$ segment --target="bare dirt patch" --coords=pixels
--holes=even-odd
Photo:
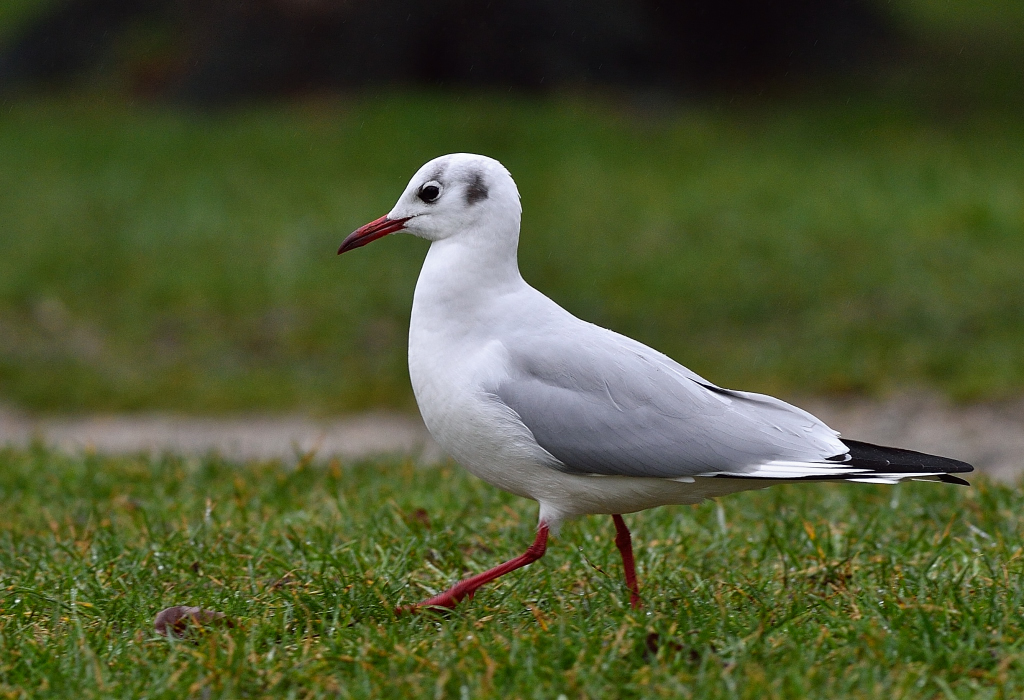
[[[338,457],[347,460],[386,455],[410,456],[424,462],[436,462],[445,458],[417,416],[388,413],[371,413],[325,420],[319,420],[298,416],[276,416],[258,415],[223,417],[201,417],[157,414],[72,416],[33,418],[15,411],[0,409],[0,445],[28,446],[34,439],[64,452],[92,451],[107,454],[172,453],[191,455],[219,454],[230,460],[297,460],[313,453],[318,458]]]

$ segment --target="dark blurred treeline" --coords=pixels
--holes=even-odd
[[[834,75],[856,69],[899,46],[899,30],[880,4],[864,0],[694,0],[673,3],[654,0],[209,0],[60,0],[25,24],[0,52],[0,91],[68,83],[106,71],[126,75],[132,91],[197,104],[227,103],[255,98],[387,84],[437,86],[482,86],[542,91],[567,86],[611,86],[672,91],[693,91],[754,88],[782,80]]]

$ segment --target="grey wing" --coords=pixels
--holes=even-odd
[[[508,376],[487,389],[519,416],[541,446],[562,463],[561,469],[569,473],[673,478],[702,475],[725,475],[794,478],[817,474],[843,474],[842,457],[849,451],[834,432],[812,415],[772,397],[718,388],[660,353],[622,336],[586,323],[589,332],[571,342],[549,337],[521,337],[507,348],[510,364]]]

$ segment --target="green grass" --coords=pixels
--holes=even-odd
[[[781,393],[882,392],[927,385],[960,399],[1013,397],[1024,389],[1024,124],[1017,113],[999,111],[941,117],[908,103],[863,99],[729,107],[635,107],[593,98],[542,102],[513,97],[384,95],[353,100],[202,116],[114,106],[84,99],[9,104],[0,117],[0,399],[42,411],[164,409],[210,412],[256,408],[331,413],[375,405],[412,406],[405,366],[405,337],[412,291],[426,244],[398,235],[338,259],[333,253],[349,230],[388,211],[414,170],[433,155],[459,150],[488,153],[506,162],[520,185],[525,211],[520,263],[526,279],[580,316],[637,337],[726,386]]]
[[[5,0],[0,6],[0,42],[5,42],[15,35],[23,24],[37,16],[50,4],[49,0]]]
[[[929,36],[956,36],[973,35],[977,39],[1010,41],[1019,44],[1024,36],[1024,6],[1013,0],[899,0],[885,3],[885,10],[900,18],[914,34]]]
[[[929,698],[1018,698],[1024,691],[1023,499],[1018,490],[977,480],[972,489],[919,483],[894,487],[827,485],[778,487],[695,507],[666,508],[626,517],[634,533],[645,609],[629,609],[609,517],[595,517],[568,524],[541,561],[490,586],[447,617],[393,617],[393,604],[413,601],[525,549],[535,528],[536,506],[491,489],[454,468],[418,470],[407,464],[318,465],[228,464],[216,460],[67,458],[41,450],[0,452],[0,693],[5,697],[456,697]],[[188,640],[172,641],[154,634],[152,619],[161,608],[189,603],[225,612],[238,626],[206,629]]]

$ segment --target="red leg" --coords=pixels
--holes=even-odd
[[[405,612],[414,612],[422,608],[437,607],[453,608],[462,600],[467,597],[471,599],[477,590],[485,584],[509,572],[528,565],[541,558],[545,554],[549,531],[548,526],[541,522],[534,543],[521,555],[482,573],[463,580],[444,592],[425,601],[396,609],[396,615]]]
[[[629,588],[631,607],[635,609],[641,607],[641,602],[635,568],[635,564],[631,541],[631,535],[621,515],[614,513],[613,518],[616,529],[615,543],[619,550],[622,557],[627,587]]]

